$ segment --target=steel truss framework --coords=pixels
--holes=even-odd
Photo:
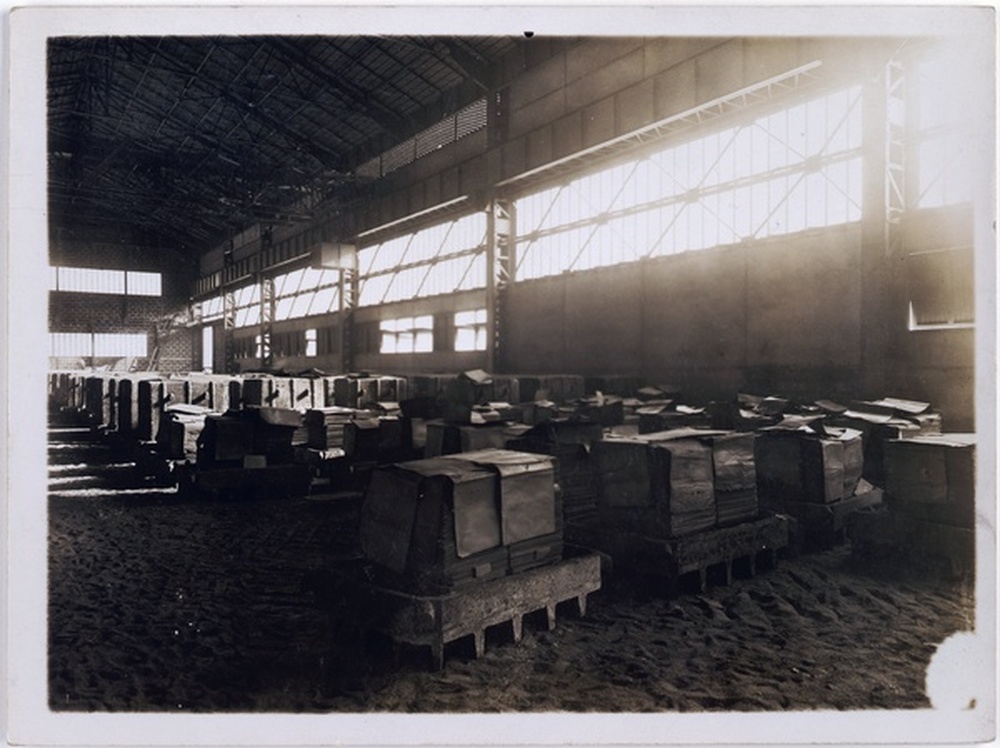
[[[827,94],[745,124],[676,145],[519,199],[518,279],[612,264],[690,249],[700,249],[861,218],[861,86]],[[811,139],[800,138],[798,120],[816,120]]]

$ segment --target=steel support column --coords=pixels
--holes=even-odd
[[[273,366],[274,361],[272,343],[273,324],[275,315],[275,296],[274,277],[262,275],[259,277],[260,297],[260,364],[263,369],[268,370]]]
[[[272,344],[273,326],[275,315],[275,294],[274,277],[260,272],[257,278],[260,289],[260,362],[262,369],[267,370],[272,368],[274,361]],[[271,225],[262,226],[261,232],[260,265],[262,270],[264,262],[273,243],[272,239],[273,235]]]
[[[235,358],[234,335],[236,312],[235,295],[233,289],[229,288],[222,291],[223,311],[223,371],[230,374],[235,372]]]
[[[340,338],[340,365],[341,373],[349,372],[353,367],[353,351],[354,347],[353,332],[353,319],[358,300],[358,257],[356,251],[352,251],[347,261],[341,261],[339,277],[339,304],[338,323]]]
[[[514,255],[515,213],[513,201],[493,198],[487,206],[487,224],[486,253],[488,274],[486,291],[487,303],[487,367],[489,371],[503,371],[503,332],[507,291],[514,278]]]
[[[905,207],[905,112],[906,106],[904,68],[902,63],[896,60],[890,60],[885,67],[885,99],[886,105],[885,128],[885,156],[884,160],[885,178],[885,246],[887,257],[897,257],[902,250],[899,226]]]

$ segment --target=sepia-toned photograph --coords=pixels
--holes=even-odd
[[[664,7],[358,7],[286,9],[26,8],[11,13],[7,428],[10,685],[8,718],[20,743],[589,744],[804,742],[975,742],[995,739],[995,19],[993,7],[776,8]],[[315,732],[271,732],[306,718]]]

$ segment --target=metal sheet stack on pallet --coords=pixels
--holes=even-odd
[[[759,512],[756,480],[757,476],[754,455],[755,434],[749,433],[730,432],[707,438],[712,447],[713,467],[718,527],[723,527],[740,523],[757,517]]]

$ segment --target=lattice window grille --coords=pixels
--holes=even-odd
[[[454,350],[458,352],[471,351],[485,351],[487,347],[487,309],[482,309],[473,310],[455,313],[453,318],[455,330]]]
[[[854,86],[760,118],[749,124],[732,128],[663,150],[640,161],[623,164],[520,199],[517,205],[520,231],[517,278],[525,279],[744,241],[858,220],[861,212],[861,88]]]
[[[482,98],[458,111],[455,116],[455,139],[458,140],[486,127],[488,116],[488,104],[486,98]]]
[[[417,135],[415,139],[415,157],[420,158],[441,148],[450,143],[455,141],[455,118],[448,118],[436,124]]]
[[[433,315],[423,315],[423,316],[383,320],[378,324],[381,336],[380,353],[387,354],[410,353],[421,353],[433,351]]]
[[[360,277],[359,306],[370,306],[410,298],[419,298],[457,291],[485,288],[486,283],[485,250],[487,220],[484,213],[479,212],[425,228],[413,233],[391,239],[359,251]]]

